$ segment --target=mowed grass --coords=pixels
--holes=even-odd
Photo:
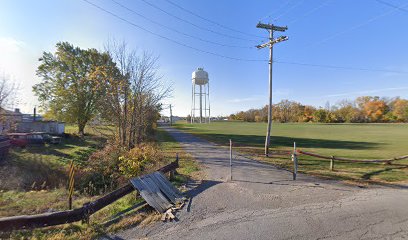
[[[329,156],[336,156],[357,159],[377,159],[390,158],[408,154],[408,124],[324,124],[294,123],[284,124],[274,123],[272,128],[271,151],[285,150],[291,151],[295,141],[298,149]],[[192,133],[221,145],[227,146],[230,138],[233,142],[235,150],[252,156],[257,159],[270,162],[288,169],[292,169],[292,163],[288,156],[275,155],[270,158],[263,157],[266,128],[266,123],[230,122],[213,122],[209,124],[190,124],[179,122],[174,127]],[[381,164],[335,162],[335,171],[329,171],[329,161],[301,155],[299,171],[321,176],[346,180],[361,181],[406,182],[408,178],[408,167],[399,167]],[[408,164],[408,160],[404,160],[397,163]]]

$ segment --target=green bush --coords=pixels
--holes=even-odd
[[[125,150],[117,144],[112,143],[108,143],[104,148],[91,154],[89,158],[87,166],[80,171],[77,176],[79,189],[82,193],[86,193],[92,195],[101,194],[109,190],[109,191],[117,187],[121,182],[122,177],[119,172],[118,165],[118,160]]]
[[[127,152],[123,155],[119,157],[119,170],[124,176],[129,177],[134,177],[139,175],[143,172],[150,168],[162,159],[163,159],[163,155],[157,150],[157,146],[150,144],[142,144]]]

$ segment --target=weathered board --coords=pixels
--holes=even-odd
[[[146,201],[151,207],[155,208],[158,212],[163,213],[174,205],[181,201],[183,197],[179,190],[174,187],[160,172],[154,172],[154,173],[131,179],[130,181],[134,187],[138,190],[140,194]]]

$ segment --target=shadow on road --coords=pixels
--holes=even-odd
[[[314,188],[320,188],[324,189],[326,188],[325,186],[315,182],[307,181],[308,184],[306,184],[296,183],[295,181],[291,180],[280,180],[269,182],[252,181],[242,180],[234,180],[231,182],[241,182],[245,183],[262,184],[270,185],[289,186],[295,187]],[[336,188],[330,187],[331,190],[346,191],[352,191],[352,189]]]
[[[203,180],[198,186],[186,192],[186,196],[190,198],[189,201],[187,208],[187,212],[190,212],[191,208],[191,205],[194,197],[198,195],[204,191],[220,183],[222,183],[221,181],[205,180]]]

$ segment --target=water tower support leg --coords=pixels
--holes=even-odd
[[[202,85],[200,85],[200,90],[199,94],[200,92],[199,96],[200,95],[199,99],[200,107],[199,112],[200,110],[200,123],[202,123],[202,115],[203,117],[202,112]]]

